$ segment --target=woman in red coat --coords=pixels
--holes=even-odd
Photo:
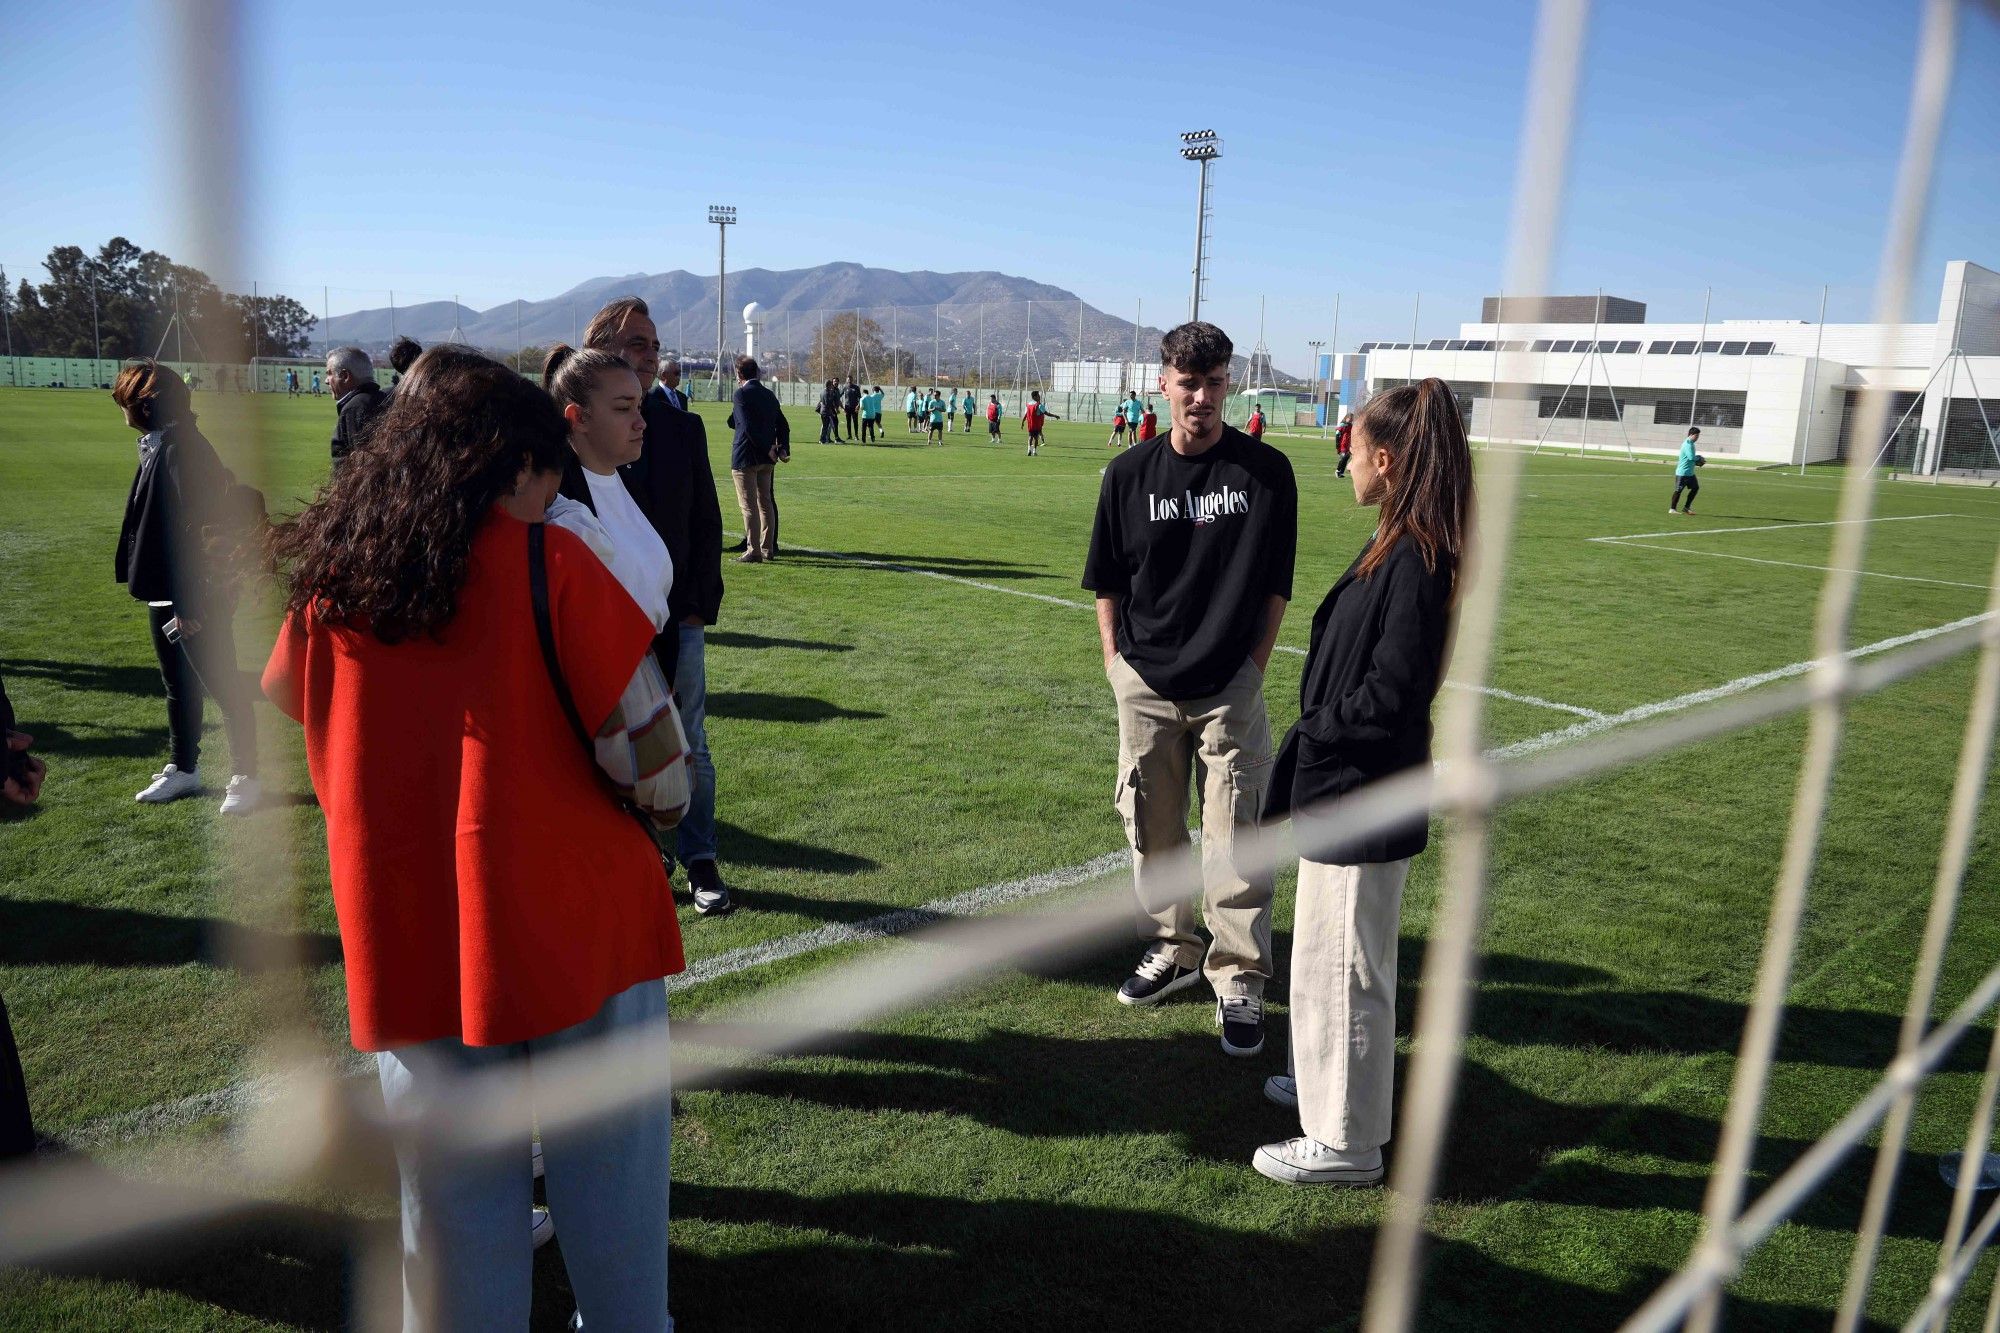
[[[502,365],[447,346],[420,357],[375,431],[375,447],[352,455],[323,495],[274,538],[290,581],[286,620],[263,680],[266,694],[304,727],[310,773],[326,820],[331,882],[344,946],[353,1044],[377,1054],[386,1105],[400,1128],[406,1327],[526,1329],[530,1310],[532,1178],[525,1111],[517,1147],[473,1153],[449,1142],[457,1080],[471,1074],[530,1084],[537,1058],[596,1039],[665,1030],[664,976],[683,970],[681,939],[661,861],[647,833],[614,802],[560,704],[532,613],[529,546],[568,459],[566,423],[546,394]],[[592,1328],[667,1327],[668,1094],[664,1090],[638,1105],[579,1128],[553,1119],[542,1126],[548,1195],[579,1307]],[[651,647],[654,626],[581,539],[560,529],[538,529],[545,543],[547,604],[556,661],[584,726],[615,736],[621,695]]]

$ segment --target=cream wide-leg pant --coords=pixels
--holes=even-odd
[[[1342,865],[1300,861],[1289,994],[1290,1040],[1288,1057],[1297,1086],[1301,1126],[1306,1135],[1336,1149],[1361,1152],[1387,1143],[1392,1133],[1395,1050],[1395,1013],[1400,904],[1411,861]]]

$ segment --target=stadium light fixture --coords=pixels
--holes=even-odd
[[[717,401],[723,400],[726,395],[723,373],[726,337],[725,319],[726,253],[727,227],[737,223],[736,207],[711,205],[708,211],[708,222],[718,226],[719,250],[718,263],[717,316],[717,353],[715,361],[714,381]]]
[[[1182,133],[1180,153],[1183,159],[1196,162],[1199,168],[1197,228],[1190,313],[1190,321],[1199,319],[1205,276],[1209,187],[1208,182],[1209,164],[1222,155],[1222,141],[1212,128]]]

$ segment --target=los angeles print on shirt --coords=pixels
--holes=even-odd
[[[1251,510],[1248,491],[1226,486],[1198,495],[1188,489],[1177,496],[1164,496],[1148,493],[1149,520],[1156,522],[1188,519],[1198,526],[1213,522],[1219,517],[1248,514]]]

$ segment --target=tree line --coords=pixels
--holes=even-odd
[[[254,355],[294,357],[305,355],[316,319],[303,304],[285,295],[250,295],[223,291],[208,274],[118,236],[90,255],[80,246],[55,246],[42,263],[48,280],[35,285],[24,277],[11,289],[0,269],[0,308],[10,355],[123,358],[161,353],[173,360],[240,362]]]

